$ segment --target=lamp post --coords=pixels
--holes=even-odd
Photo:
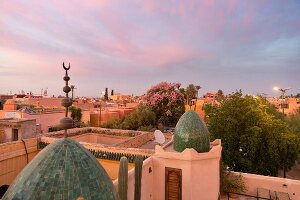
[[[101,101],[100,99],[99,110],[99,128],[101,125]]]
[[[276,91],[280,91],[281,92],[281,96],[282,100],[280,104],[281,104],[283,116],[285,113],[284,114],[284,109],[285,95],[286,91],[290,90],[291,88],[292,87],[287,88],[283,88],[276,87],[272,88]]]
[[[281,104],[282,110],[283,115],[285,115],[284,110],[285,94],[287,90],[288,92],[288,90],[292,88],[291,87],[287,88],[283,88],[276,87],[272,88],[276,91],[277,91],[281,92],[281,96],[282,100],[280,104]],[[283,178],[286,178],[286,171],[285,162],[283,165]],[[287,147],[288,149],[288,146]]]
[[[72,95],[71,99],[73,100],[74,96],[74,89],[78,89],[74,87],[76,86],[75,85],[71,85],[70,87],[71,89]]]

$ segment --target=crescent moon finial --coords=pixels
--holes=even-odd
[[[63,67],[65,70],[69,70],[70,68],[70,62],[68,68],[66,67],[65,66],[63,61]]]

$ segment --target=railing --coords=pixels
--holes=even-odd
[[[255,200],[253,199],[262,200],[272,200],[272,198],[268,198],[256,196],[245,194],[238,193],[228,192],[227,195],[227,199],[229,200],[234,198],[229,197],[231,196],[229,195],[234,195],[238,197],[245,197],[243,198],[237,198],[239,199],[243,199],[247,200],[250,199],[248,200],[252,199]]]

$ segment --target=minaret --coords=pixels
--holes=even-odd
[[[65,85],[63,89],[63,91],[66,93],[66,97],[62,99],[61,105],[66,108],[65,115],[65,117],[60,120],[60,124],[63,129],[65,130],[64,133],[64,138],[68,137],[67,136],[67,129],[73,128],[72,127],[73,121],[72,119],[68,117],[68,109],[72,104],[72,99],[69,98],[68,94],[71,90],[71,89],[68,85],[68,80],[69,82],[70,78],[68,75],[68,71],[70,68],[70,62],[68,67],[65,67],[63,62],[63,67],[65,71],[65,76],[63,78],[64,82],[65,80]]]

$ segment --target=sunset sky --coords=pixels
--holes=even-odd
[[[40,93],[42,88],[48,88],[50,94],[62,94],[63,76],[62,62],[71,63],[71,83],[78,88],[75,95],[86,96],[96,96],[107,87],[121,93],[140,95],[144,93],[153,85],[161,81],[180,82],[184,88],[190,83],[201,85],[200,94],[223,89],[226,93],[240,89],[249,94],[265,93],[271,96],[279,96],[272,89],[274,85],[282,87],[292,87],[291,93],[300,93],[300,0],[294,0],[177,0],[144,0],[104,1],[98,0],[74,1],[9,0],[0,2],[0,94],[15,93],[22,90]]]

